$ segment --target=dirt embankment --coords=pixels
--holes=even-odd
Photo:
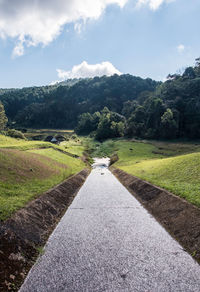
[[[43,246],[52,231],[66,210],[73,200],[78,191],[86,179],[90,171],[89,169],[84,169],[79,173],[71,177],[59,185],[43,194],[38,198],[31,202],[24,208],[15,213],[11,218],[1,224],[0,225],[0,291],[16,291],[23,281],[27,273],[40,251],[39,247]]]
[[[184,200],[172,194],[167,191],[153,185],[149,183],[131,175],[119,169],[111,167],[112,172],[120,181],[142,204],[146,208],[168,231],[200,264],[200,209],[196,207]]]

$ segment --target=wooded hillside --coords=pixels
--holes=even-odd
[[[149,138],[174,138],[179,137],[200,138],[200,59],[196,59],[196,65],[193,67],[187,67],[181,76],[177,74],[169,75],[166,82],[157,82],[149,78],[144,79],[126,74],[121,76],[115,75],[108,77],[105,76],[88,79],[76,80],[76,82],[57,84],[53,86],[37,87],[18,89],[4,90],[0,90],[0,100],[4,105],[10,126],[12,123],[16,127],[49,128],[72,128],[77,127],[79,134],[83,133],[97,130],[101,120],[101,128],[104,123],[103,119],[108,118],[107,114],[115,118],[108,123],[110,128],[114,127],[112,122],[116,122],[116,113],[124,118],[117,118],[117,123],[120,122],[120,129],[115,131],[121,135],[135,136]],[[107,113],[102,114],[102,110],[106,107]],[[88,112],[90,115],[81,115]],[[94,113],[96,118],[91,118]],[[83,127],[90,127],[86,129]]]

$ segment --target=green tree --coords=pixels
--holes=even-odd
[[[98,126],[96,133],[96,139],[101,140],[105,139],[110,138],[112,137],[112,133],[111,124],[110,113],[106,113],[108,114],[102,114]]]
[[[196,75],[193,67],[187,67],[184,72],[183,74],[183,78],[184,77],[192,79],[196,77]]]
[[[97,130],[96,131],[96,139],[101,140],[109,138],[118,137],[120,137],[124,135],[125,129],[125,118],[121,115],[117,113],[109,111],[107,107],[103,107],[105,108],[101,111],[101,115]]]
[[[93,115],[87,112],[88,113],[83,113],[83,114],[79,116],[78,123],[78,124],[75,130],[78,134],[81,134],[86,135],[97,129],[100,117],[100,113],[99,112],[95,112]]]
[[[145,110],[143,106],[138,106],[132,114],[131,116],[128,120],[127,135],[130,136],[136,136],[140,137],[144,135],[145,131],[145,125],[146,115]]]
[[[6,116],[3,104],[0,102],[0,131],[4,130],[6,126],[8,120]]]
[[[159,98],[153,97],[149,97],[144,103],[144,109],[146,117],[145,122],[145,127],[146,131],[145,136],[147,136],[149,138],[157,138],[159,135],[159,131],[160,127],[161,117],[164,113],[165,111],[165,107],[162,100]]]
[[[172,110],[168,108],[165,112],[161,118],[161,136],[165,138],[175,138],[177,134],[177,124],[174,118]]]

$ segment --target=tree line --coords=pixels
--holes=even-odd
[[[98,139],[105,139],[109,137],[129,136],[133,136],[145,138],[164,138],[169,139],[186,137],[193,139],[200,138],[200,57],[196,61],[195,66],[186,68],[182,74],[178,74],[168,75],[166,82],[157,82],[149,78],[145,79],[127,74],[118,76],[118,75],[98,77],[87,79],[77,80],[68,84],[58,84],[54,86],[38,87],[27,88],[15,90],[0,90],[0,99],[4,106],[9,121],[9,125],[17,127],[48,128],[75,128],[78,134],[92,135]]]
[[[120,136],[138,137],[150,139],[166,139],[183,138],[196,139],[200,138],[200,58],[198,58],[194,67],[187,67],[182,74],[168,75],[167,80],[163,83],[157,84],[155,90],[151,91],[143,91],[134,99],[129,99],[123,102],[123,107],[119,112],[125,119],[121,121],[124,124],[119,133],[115,132],[115,135]],[[92,132],[96,129],[98,138],[99,125],[96,125],[96,119],[93,127],[90,123],[93,123],[93,116],[88,116],[89,113],[85,113],[79,117],[77,132],[82,133],[86,132],[84,125],[89,124],[87,134],[90,128]],[[101,124],[103,119],[105,119],[104,113],[101,117]]]
[[[116,75],[109,77],[97,77],[90,79],[83,79],[71,86],[63,84],[54,86],[25,88],[18,90],[13,90],[0,94],[0,99],[4,105],[10,123],[15,123],[17,126],[38,128],[42,127],[53,128],[74,128],[77,124],[78,118],[82,113],[89,112],[92,114],[97,111],[101,111],[105,107],[106,107],[115,112],[121,113],[124,101],[137,99],[140,94],[144,91],[154,91],[158,83],[150,79],[143,79],[139,77],[135,77],[127,74],[120,76]]]

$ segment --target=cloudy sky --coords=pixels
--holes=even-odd
[[[68,78],[97,76],[127,73],[143,77],[150,77],[157,80],[163,80],[169,73],[173,73],[184,68],[185,66],[194,64],[194,59],[200,56],[200,39],[199,35],[200,21],[200,0],[194,0],[14,0],[0,0],[0,88],[19,87],[49,84],[58,80],[64,80]]]

